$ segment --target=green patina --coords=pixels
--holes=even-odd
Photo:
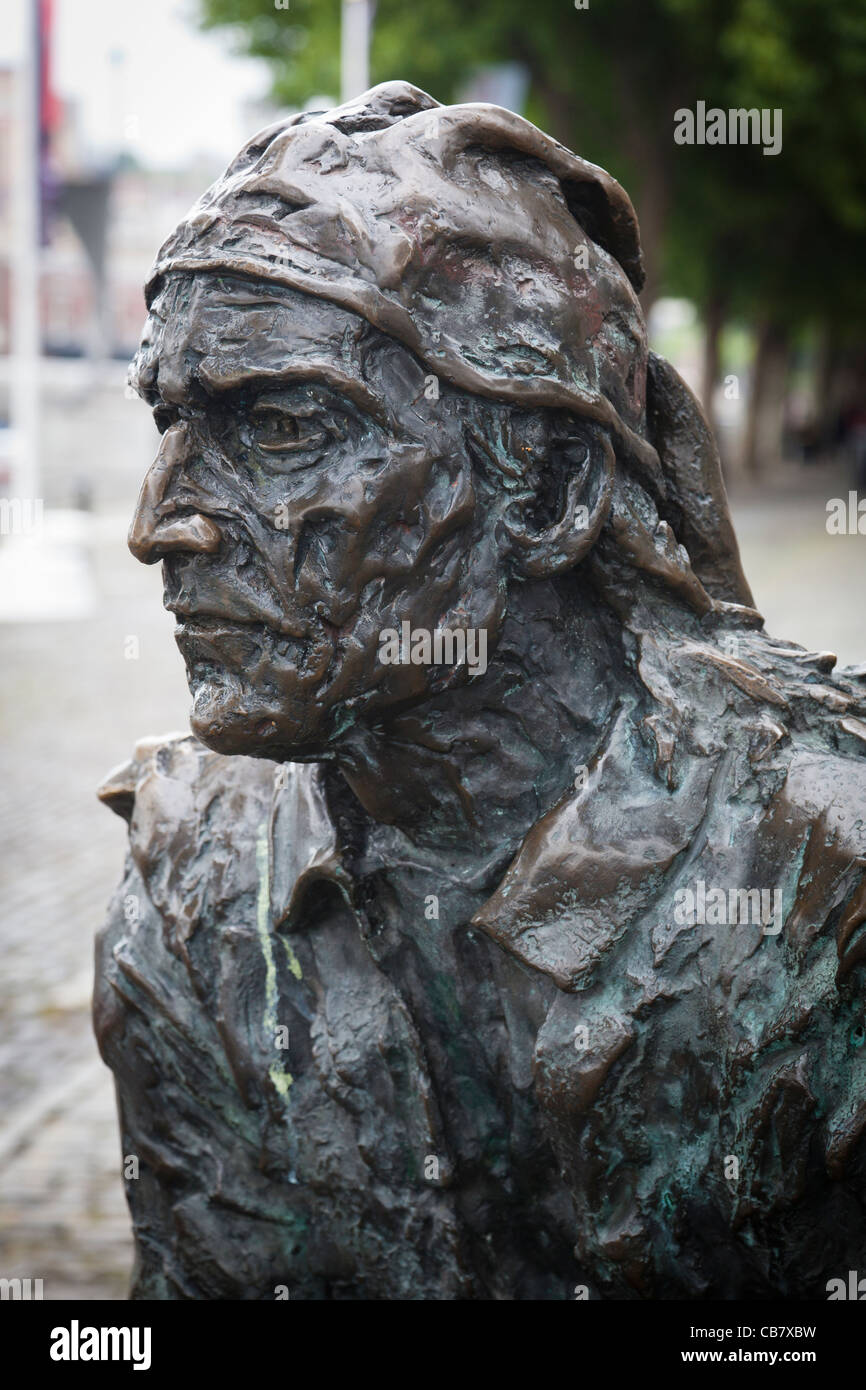
[[[285,937],[280,936],[285,951],[289,968],[294,977],[300,981],[302,977],[302,968],[291,945]]]
[[[256,925],[265,964],[265,1005],[263,1023],[265,1035],[272,1040],[276,1036],[278,995],[277,976],[270,926],[269,855],[267,821],[259,825],[256,843],[256,863],[258,878],[258,886],[256,906]],[[277,1092],[285,1099],[293,1081],[293,1077],[276,1062],[269,1067],[268,1075]],[[295,959],[296,972],[296,977],[300,979],[300,967]]]

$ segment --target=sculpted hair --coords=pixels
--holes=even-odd
[[[648,706],[641,724],[658,776],[671,787],[679,783],[681,756],[706,754],[723,742],[725,729],[732,717],[743,727],[756,764],[766,757],[765,768],[772,781],[770,751],[793,733],[828,727],[839,751],[858,758],[866,751],[866,670],[834,670],[835,657],[767,636],[741,572],[735,541],[728,557],[705,553],[702,579],[672,523],[683,521],[682,505],[671,488],[662,496],[603,426],[557,410],[528,411],[476,398],[466,398],[466,440],[482,490],[507,491],[540,527],[554,527],[567,495],[573,461],[566,446],[572,438],[589,437],[613,447],[616,467],[603,476],[603,449],[594,449],[595,466],[585,479],[583,492],[588,512],[598,508],[603,493],[604,519],[588,551],[557,583],[589,585],[615,616],[622,636],[624,657]],[[691,541],[700,554],[701,534],[693,527]]]

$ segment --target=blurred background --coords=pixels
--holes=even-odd
[[[187,692],[157,574],[136,564],[124,548],[128,520],[157,436],[146,409],[125,387],[125,369],[144,321],[143,280],[162,240],[250,134],[291,110],[325,107],[383,80],[405,77],[443,100],[489,100],[521,112],[624,183],[639,212],[648,271],[644,302],[654,347],[672,360],[699,396],[717,431],[747,574],[771,631],[855,665],[866,660],[863,610],[866,528],[866,0],[508,0],[147,0],[5,0],[0,57],[0,837],[3,849],[0,909],[0,1277],[42,1279],[45,1298],[123,1298],[131,1259],[110,1076],[96,1054],[89,1023],[93,938],[122,865],[126,826],[95,801],[94,788],[143,735],[187,728]],[[766,156],[760,146],[676,144],[674,112],[706,106],[782,111],[782,150]]]

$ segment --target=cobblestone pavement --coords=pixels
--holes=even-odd
[[[120,367],[82,403],[80,378],[65,374],[45,393],[45,506],[67,506],[80,483],[90,483],[95,502],[90,559],[100,600],[94,615],[79,621],[0,625],[0,952],[0,1276],[43,1278],[45,1298],[124,1298],[132,1259],[110,1074],[99,1060],[89,1025],[93,938],[122,867],[126,826],[95,801],[94,790],[111,766],[129,757],[139,736],[187,727],[188,697],[169,616],[162,611],[158,573],[133,563],[123,544],[128,517],[155,438],[142,405],[124,400]],[[825,499],[847,494],[843,471],[795,469],[774,481],[767,494],[737,494],[734,507],[746,571],[771,631],[810,646],[836,650],[844,662],[866,661],[866,625],[862,622],[866,537],[829,537],[825,527]],[[127,659],[129,636],[138,638],[138,659]]]
[[[29,1124],[14,1136],[20,1141],[13,1153],[3,1152],[0,1162],[0,1255],[4,1278],[42,1278],[44,1299],[125,1299],[132,1259],[128,1217],[122,1190],[113,1092],[106,1070],[96,1057],[76,1068],[64,1068],[64,1085],[50,1095],[40,1093]],[[70,1025],[84,1036],[87,1023],[78,1017]]]
[[[99,609],[83,621],[0,625],[0,952],[0,1276],[43,1278],[44,1298],[124,1298],[132,1261],[111,1076],[98,1057],[90,1026],[93,940],[122,867],[127,827],[95,800],[95,789],[112,766],[128,758],[141,734],[187,727],[188,693],[173,639],[171,617],[162,610],[159,574],[134,563],[123,542],[137,487],[152,450],[153,434],[144,408],[122,397],[123,368],[117,368],[113,391],[99,390],[86,408],[77,403],[65,376],[46,403],[44,506],[68,506],[81,482],[91,481],[95,504],[89,558],[99,597]],[[130,635],[138,638],[139,658],[127,659]]]

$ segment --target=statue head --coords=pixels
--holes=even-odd
[[[164,561],[165,603],[174,613],[194,700],[193,729],[216,750],[298,760],[327,756],[358,720],[405,708],[480,677],[493,654],[516,587],[586,574],[622,619],[647,587],[698,622],[752,601],[739,567],[712,440],[692,398],[668,365],[649,353],[639,301],[642,267],[636,219],[624,190],[605,172],[572,154],[519,116],[485,104],[444,107],[405,83],[389,83],[332,112],[300,114],[252,139],[166,243],[147,286],[149,320],[133,368],[133,384],[152,406],[163,437],[130,530],[130,549],[143,562]],[[444,662],[432,660],[436,633],[449,635]],[[401,644],[401,658],[388,660],[388,644]]]

